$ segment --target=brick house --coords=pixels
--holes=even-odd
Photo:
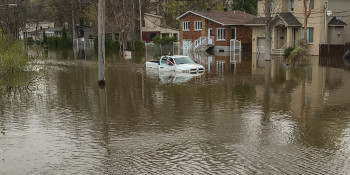
[[[255,18],[255,16],[239,11],[212,11],[208,10],[206,11],[189,11],[178,17],[177,19],[180,20],[180,35],[179,40],[181,43],[183,49],[188,49],[188,46],[197,40],[202,37],[207,37],[208,43],[213,46],[215,51],[230,51],[230,40],[235,39],[241,41],[243,46],[246,45],[251,45],[252,39],[252,28],[249,26],[244,26],[245,23]]]

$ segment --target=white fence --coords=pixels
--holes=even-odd
[[[230,62],[233,63],[239,63],[241,62],[242,46],[241,41],[233,39],[231,40],[230,41]]]
[[[233,39],[231,39],[230,42],[230,52],[241,51],[242,51],[242,46],[241,41]]]
[[[93,46],[94,44],[94,39],[89,39],[81,38],[77,38],[79,39],[74,39],[73,42],[74,46],[86,45],[87,46]]]

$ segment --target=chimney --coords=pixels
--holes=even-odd
[[[228,10],[228,8],[224,8],[224,11],[227,12]]]
[[[211,8],[207,8],[207,12],[210,12],[211,10]]]

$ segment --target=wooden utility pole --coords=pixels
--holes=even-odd
[[[72,35],[73,43],[76,38],[76,31],[75,16],[75,12],[74,14],[75,9],[73,8],[75,8],[75,4],[73,0],[71,5],[72,17]]]
[[[104,85],[105,83],[105,0],[99,0],[98,7],[98,82],[100,85]]]
[[[142,17],[142,13],[141,0],[139,0],[139,6],[140,20],[140,41],[142,41],[142,21],[143,21]]]

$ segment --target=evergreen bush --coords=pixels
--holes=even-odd
[[[294,67],[296,65],[303,66],[307,64],[308,64],[310,56],[307,49],[300,47],[296,47],[290,54],[287,58],[286,61],[287,62]]]

